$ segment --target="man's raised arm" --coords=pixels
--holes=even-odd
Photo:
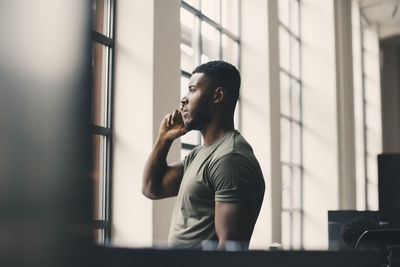
[[[173,114],[167,114],[161,122],[158,136],[150,155],[146,163],[143,175],[142,192],[145,196],[151,199],[158,199],[175,196],[177,195],[183,174],[183,165],[179,162],[169,165],[167,163],[166,158],[173,141],[187,132],[184,125],[180,110],[174,110]]]

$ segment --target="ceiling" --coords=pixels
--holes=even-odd
[[[367,22],[367,23],[376,24],[378,25],[379,34],[380,38],[385,38],[390,37],[396,35],[400,35],[400,0],[359,0],[362,15]]]

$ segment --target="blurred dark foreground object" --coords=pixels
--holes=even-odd
[[[361,251],[371,251],[380,252],[382,255],[382,266],[395,267],[400,267],[400,229],[373,229],[371,230],[366,230],[360,237],[355,245],[355,249]]]
[[[88,227],[92,212],[91,179],[89,175],[91,159],[91,142],[89,128],[90,110],[90,1],[74,0],[63,1],[59,0],[1,0],[0,5],[0,32],[2,33],[0,57],[0,266],[89,266],[92,247],[92,237]]]
[[[361,234],[355,246],[355,249],[360,250],[373,250],[384,251],[388,249],[389,247],[398,246],[400,247],[400,229],[370,229]]]

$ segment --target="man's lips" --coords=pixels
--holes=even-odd
[[[182,113],[182,117],[186,117],[188,114],[189,113],[187,109],[183,109],[181,113]]]

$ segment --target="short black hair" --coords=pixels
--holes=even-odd
[[[199,73],[204,73],[207,78],[211,80],[213,86],[218,87],[223,87],[228,90],[228,93],[231,97],[233,104],[235,104],[239,96],[239,92],[241,81],[240,73],[235,66],[227,62],[219,60],[211,61],[206,63],[202,64],[195,68],[192,74]]]

